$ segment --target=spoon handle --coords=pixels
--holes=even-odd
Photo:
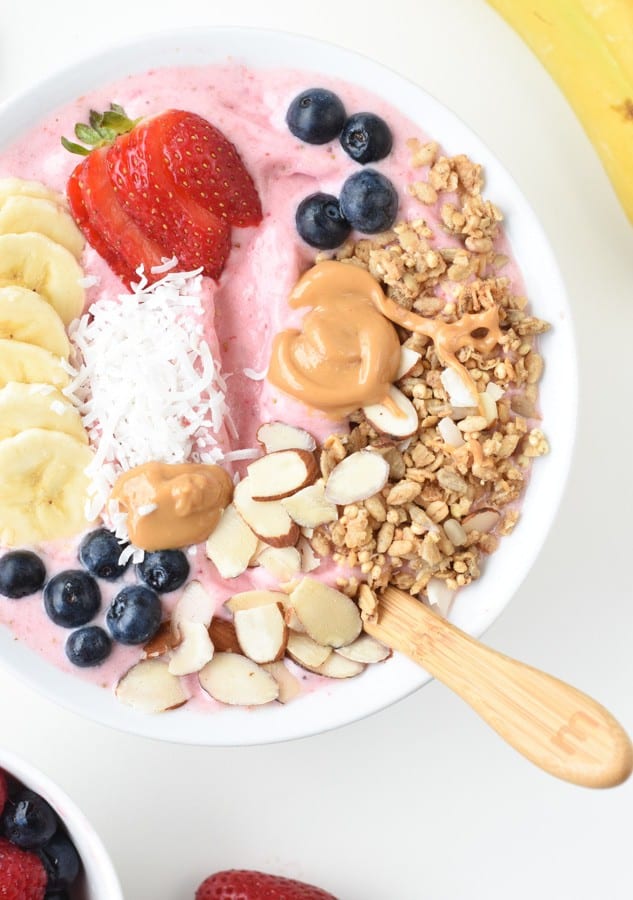
[[[405,654],[464,699],[501,737],[533,763],[556,777],[584,786],[601,788],[619,785],[629,776],[633,767],[633,747],[625,731],[611,714],[597,702],[580,691],[549,675],[486,647],[437,615],[415,598],[395,588],[387,588],[381,595],[378,623],[365,625],[367,632],[390,647]]]

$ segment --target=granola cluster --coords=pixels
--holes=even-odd
[[[331,556],[338,564],[360,570],[361,577],[340,579],[339,585],[358,600],[366,618],[376,614],[376,590],[393,585],[424,599],[431,578],[440,579],[454,591],[479,577],[482,557],[495,551],[501,536],[511,533],[520,515],[517,507],[533,458],[549,452],[546,439],[538,427],[538,384],[544,364],[536,346],[536,336],[548,330],[548,323],[528,314],[526,297],[514,294],[510,280],[501,273],[508,259],[494,249],[502,213],[480,195],[483,183],[481,168],[465,156],[439,157],[436,143],[425,144],[409,141],[414,166],[427,166],[427,178],[410,184],[410,193],[425,204],[436,204],[441,225],[436,235],[423,218],[397,224],[390,232],[343,245],[334,258],[366,269],[380,282],[387,295],[405,308],[450,324],[466,314],[497,307],[502,339],[489,356],[468,345],[456,354],[486,401],[478,407],[453,407],[441,377],[444,370],[431,339],[399,328],[401,343],[421,355],[416,365],[396,384],[418,411],[419,427],[414,436],[401,443],[377,432],[361,411],[350,416],[350,432],[330,435],[322,447],[320,466],[325,481],[335,466],[352,453],[370,446],[389,462],[390,478],[381,493],[345,507],[338,521],[315,529],[310,542],[318,556]]]

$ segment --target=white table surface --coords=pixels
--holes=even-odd
[[[509,749],[456,698],[435,683],[383,713],[332,733],[285,745],[234,750],[178,747],[127,736],[90,723],[40,698],[0,668],[0,742],[46,770],[84,807],[114,858],[128,900],[188,900],[204,876],[224,867],[258,867],[314,881],[344,900],[624,900],[633,896],[630,847],[633,822],[633,782],[610,792],[592,792],[553,780]],[[0,7],[0,100],[40,79],[64,63],[123,37],[183,25],[260,25],[311,34],[366,53],[416,81],[459,114],[489,144],[516,179],[543,222],[561,266],[575,313],[581,368],[581,414],[575,462],[562,508],[546,548],[507,611],[485,637],[491,645],[551,672],[596,696],[633,732],[633,598],[631,588],[631,349],[633,345],[632,229],[624,217],[590,143],[554,83],[514,33],[480,0],[406,0],[384,5],[373,2],[242,0],[238,5],[199,0],[88,3],[77,0],[2,0]]]

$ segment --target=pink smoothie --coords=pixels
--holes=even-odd
[[[285,113],[295,94],[316,84],[335,90],[349,113],[366,110],[377,113],[387,121],[394,135],[394,149],[386,159],[373,165],[392,180],[400,196],[399,220],[424,218],[446,246],[450,241],[440,227],[438,209],[422,205],[405,191],[408,184],[425,177],[426,169],[411,169],[406,139],[430,140],[422,130],[389,105],[359,87],[319,75],[291,70],[253,70],[236,65],[159,69],[125,79],[84,96],[52,114],[32,132],[19,138],[0,158],[0,175],[39,180],[63,193],[67,179],[80,158],[71,156],[60,144],[60,135],[72,138],[75,122],[87,121],[89,109],[104,110],[113,101],[123,106],[130,117],[151,115],[172,108],[191,110],[210,120],[235,144],[259,190],[265,219],[258,228],[233,229],[231,255],[218,285],[205,278],[205,334],[211,347],[219,346],[222,371],[228,377],[228,402],[238,435],[232,448],[258,447],[254,434],[262,421],[279,420],[304,427],[320,440],[336,429],[338,424],[283,395],[265,380],[254,380],[243,371],[266,372],[273,337],[279,330],[298,324],[303,312],[289,310],[286,300],[298,277],[313,263],[316,252],[297,237],[294,221],[295,208],[306,195],[318,190],[338,195],[344,179],[360,169],[344,152],[337,141],[319,146],[302,143],[290,133],[285,123]],[[68,633],[47,619],[39,596],[17,601],[0,598],[0,622],[8,626],[15,636],[56,665],[104,687],[110,687],[141,655],[141,649],[116,646],[106,663],[95,669],[78,670],[68,662],[62,648]],[[275,587],[274,580],[260,567],[230,581],[223,581],[200,547],[190,550],[191,577],[199,578],[213,594],[219,610],[230,594],[255,587]],[[124,287],[89,246],[82,261],[86,274],[98,276],[98,284],[88,290],[88,305],[103,296],[117,296]],[[49,576],[64,568],[77,567],[77,539],[34,548],[45,560]],[[101,582],[104,608],[121,585]],[[177,591],[162,597],[166,618],[181,592]],[[519,272],[512,261],[503,271],[521,289]],[[503,236],[499,238],[499,252],[509,253]],[[326,577],[333,579],[337,573],[330,565]],[[131,568],[125,581],[136,580]],[[189,678],[194,694],[196,678]],[[309,677],[310,685],[322,680]],[[326,574],[324,565],[315,574]]]

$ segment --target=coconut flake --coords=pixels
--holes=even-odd
[[[245,449],[229,451],[224,454],[224,462],[230,462],[257,458],[262,455],[261,449],[253,448],[247,448]]]
[[[467,406],[476,406],[478,401],[478,395],[471,390],[470,388],[453,368],[446,368],[441,372],[440,379],[448,395],[451,405],[460,407]]]
[[[268,370],[263,370],[262,372],[258,372],[250,368],[244,368],[243,373],[246,377],[254,381],[261,381],[265,379]]]
[[[444,417],[438,422],[437,429],[446,444],[453,447],[461,447],[465,442],[462,433],[450,417]]]
[[[98,276],[94,275],[86,275],[78,279],[78,284],[82,287],[87,289],[92,287],[98,284],[100,280]]]

